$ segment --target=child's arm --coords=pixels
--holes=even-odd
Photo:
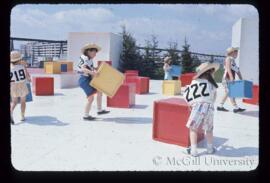
[[[84,73],[89,74],[92,76],[96,76],[99,74],[95,71],[91,71],[90,69],[88,69],[86,65],[83,65],[81,69]]]
[[[231,60],[227,57],[225,61],[225,67],[229,75],[230,81],[233,81],[233,77],[231,69]]]
[[[31,77],[28,71],[26,66],[24,66],[26,74],[26,78],[30,83],[31,81]]]
[[[238,73],[237,71],[237,74],[240,80],[242,80],[243,79],[241,74],[240,69]]]

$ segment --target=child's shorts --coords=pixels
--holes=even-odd
[[[79,79],[79,86],[82,88],[86,95],[88,97],[96,93],[97,92],[96,89],[89,85],[90,81],[91,81],[91,77],[86,76],[82,75],[81,75]]]
[[[197,131],[201,128],[206,131],[208,132],[212,132],[213,130],[213,124],[214,112],[214,108],[213,104],[207,103],[195,103],[192,107],[192,112],[191,110],[190,116],[186,125],[189,128],[195,131]]]
[[[29,92],[26,82],[22,82],[20,83],[10,83],[10,95],[12,98],[19,97],[25,97],[27,96]]]

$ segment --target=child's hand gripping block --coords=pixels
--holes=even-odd
[[[173,76],[177,76],[175,77],[181,76],[181,67],[176,65],[172,65],[172,68],[170,70],[170,74]]]
[[[90,83],[91,86],[95,88],[99,91],[106,94],[108,97],[112,98],[116,93],[120,86],[123,84],[124,80],[124,75],[120,72],[112,67],[108,64],[106,63],[102,63],[97,72],[99,73],[98,76],[94,77],[93,78]]]

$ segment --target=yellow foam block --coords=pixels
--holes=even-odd
[[[111,98],[112,97],[113,97],[119,88],[123,83],[124,81],[124,74],[113,68],[113,67],[106,63],[102,63],[97,72],[99,73],[99,75],[91,80],[90,85],[95,88],[99,91],[103,93],[104,93]]]
[[[64,61],[60,60],[62,61],[57,61],[62,64],[67,64],[67,71],[73,71],[73,62],[71,61]]]
[[[181,81],[177,80],[164,80],[162,86],[162,91],[163,95],[177,95],[181,93]]]
[[[60,74],[61,72],[61,63],[57,62],[44,62],[44,65],[45,73],[50,74]]]

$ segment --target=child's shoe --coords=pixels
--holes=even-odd
[[[207,150],[207,154],[214,154],[216,151],[217,150],[213,147],[208,147]]]

